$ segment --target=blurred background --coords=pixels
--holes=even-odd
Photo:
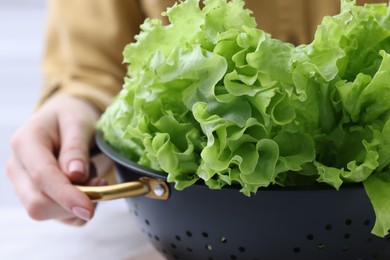
[[[42,0],[0,0],[0,148],[0,163],[1,167],[0,180],[0,259],[18,260],[23,259],[37,260],[102,259],[149,259],[160,259],[155,253],[133,222],[132,216],[128,211],[126,205],[123,200],[112,201],[100,203],[94,219],[83,228],[76,228],[64,225],[56,221],[48,221],[38,222],[30,219],[15,194],[11,185],[6,176],[5,171],[6,164],[11,152],[9,141],[12,134],[19,126],[25,122],[31,113],[38,97],[41,84],[40,64],[43,47],[43,43],[46,14],[46,2]]]
[[[0,165],[4,169],[10,153],[9,141],[10,137],[17,127],[25,121],[30,114],[36,101],[41,83],[40,72],[40,63],[44,31],[45,11],[45,2],[41,0],[0,0],[0,111]],[[7,179],[5,174],[0,174],[0,206],[11,206],[19,204]]]

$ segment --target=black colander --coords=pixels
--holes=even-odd
[[[220,190],[212,190],[201,184],[194,185],[181,191],[175,190],[172,184],[168,184],[170,195],[166,200],[156,200],[144,196],[130,197],[126,200],[142,231],[160,253],[168,259],[180,259],[187,260],[196,259],[217,260],[241,259],[256,260],[311,259],[315,260],[328,259],[358,260],[379,259],[390,259],[390,239],[376,237],[370,233],[375,220],[374,211],[362,185],[358,184],[345,186],[339,191],[329,187],[322,186],[310,188],[270,188],[259,190],[255,196],[247,197],[234,188],[224,188]],[[119,183],[136,182],[139,178],[146,177],[165,180],[164,175],[137,165],[117,153],[104,140],[98,132],[97,143],[102,152],[115,162]]]

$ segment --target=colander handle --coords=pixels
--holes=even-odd
[[[118,184],[103,186],[76,186],[78,189],[88,195],[92,201],[97,201],[117,199],[121,198],[141,196],[143,195],[150,198],[164,200],[168,199],[169,195],[169,188],[165,181],[146,177],[143,177],[136,181],[122,183]]]

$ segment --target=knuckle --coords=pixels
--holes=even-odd
[[[9,160],[6,164],[5,170],[6,172],[6,176],[7,174],[8,179],[12,179],[13,174],[14,170],[13,169],[13,163],[10,161]]]
[[[70,114],[66,114],[66,116],[64,116],[64,120],[68,123],[70,123],[80,125],[84,125],[88,123],[89,122],[88,118],[83,115],[84,114],[76,113],[72,113]]]
[[[19,132],[21,132],[21,130],[17,130],[11,137],[10,141],[11,147],[15,150],[16,150],[21,146],[23,142],[21,140],[23,135]]]
[[[37,187],[41,190],[46,188],[45,185],[47,181],[47,177],[44,176],[52,175],[52,174],[57,172],[58,170],[56,166],[52,165],[42,165],[38,167],[30,170],[30,178],[35,187]]]
[[[63,116],[61,124],[64,127],[68,126],[72,126],[76,128],[83,129],[87,129],[90,124],[91,126],[91,119],[87,117],[83,114],[77,113],[79,114],[73,113],[69,114],[67,114]]]
[[[89,146],[83,140],[79,139],[72,139],[62,146],[61,149],[59,159],[60,164],[62,167],[62,169],[66,171],[66,167],[70,160],[78,159],[82,161],[86,161],[88,160],[89,150]]]
[[[46,210],[46,204],[44,200],[42,198],[38,197],[31,197],[27,203],[25,205],[26,210],[28,214],[32,219],[36,220],[41,221],[49,219],[49,215],[48,217],[45,208]]]
[[[63,146],[61,150],[62,153],[73,153],[75,152],[80,153],[84,153],[88,152],[88,145],[86,144],[84,140],[78,138],[74,138],[70,140],[69,140],[66,145]]]
[[[30,171],[30,176],[31,182],[32,182],[34,186],[41,187],[42,185],[42,178],[43,180],[42,173],[45,171],[41,168],[37,168],[39,169],[34,169]]]

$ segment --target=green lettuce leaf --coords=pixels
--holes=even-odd
[[[376,219],[372,232],[374,234],[378,236],[382,237],[389,232],[390,222],[390,171],[384,171],[383,172],[372,175],[363,182],[364,187],[371,202],[375,211]]]
[[[373,231],[377,236],[385,236],[390,228],[389,192],[390,142],[390,12],[387,4],[367,4],[359,7],[355,1],[341,0],[341,13],[324,18],[310,44],[296,46],[273,38],[270,34],[258,28],[250,10],[245,9],[244,0],[205,0],[202,8],[198,0],[186,0],[177,3],[163,14],[169,19],[169,25],[163,25],[158,19],[146,19],[135,42],[128,44],[123,53],[128,69],[123,88],[99,120],[97,128],[102,131],[106,140],[119,152],[139,164],[163,172],[177,189],[183,189],[199,181],[212,189],[220,189],[226,186],[237,186],[247,197],[268,186],[313,185],[324,183],[341,190],[344,183],[362,182],[373,205],[377,218]]]

